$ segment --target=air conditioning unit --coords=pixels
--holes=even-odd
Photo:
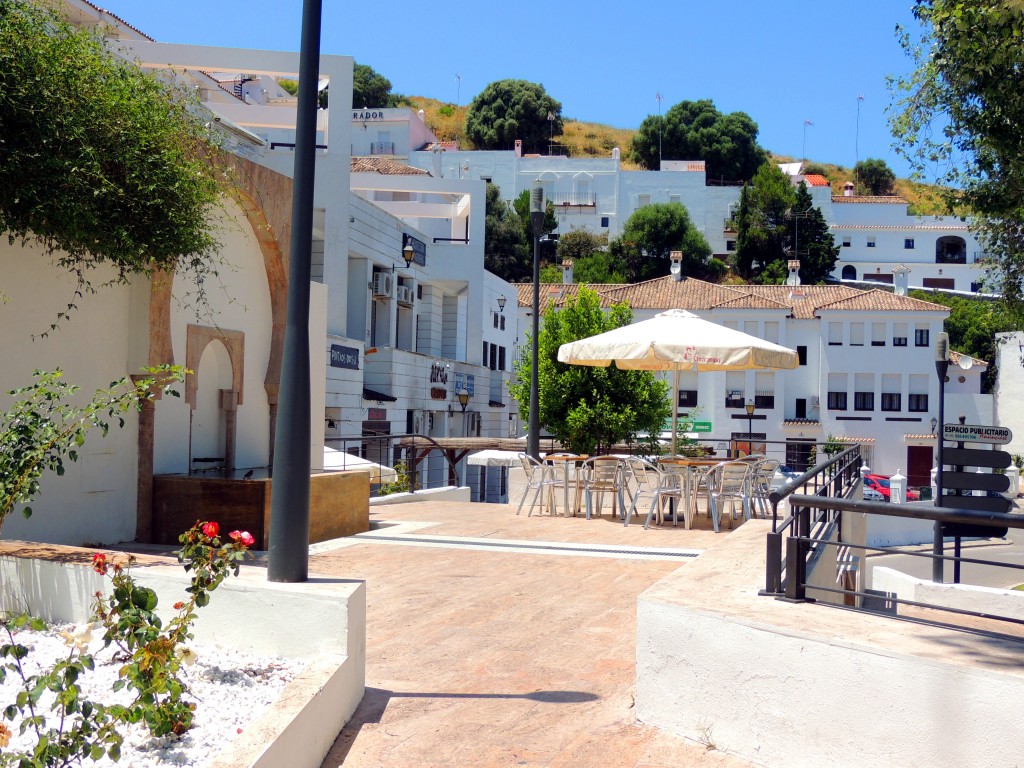
[[[810,403],[812,407],[818,407],[820,404],[820,400],[818,395],[812,395],[810,399]]]
[[[392,274],[385,272],[378,272],[374,274],[372,287],[374,298],[391,298],[393,287],[393,278]]]
[[[425,421],[423,412],[418,411],[413,414],[413,434],[424,434]]]
[[[414,301],[414,289],[410,286],[398,285],[396,289],[396,295],[397,301],[401,304],[412,305]]]

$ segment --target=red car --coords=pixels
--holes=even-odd
[[[890,476],[872,474],[864,475],[864,480],[865,486],[881,494],[885,501],[890,501]],[[921,498],[918,490],[907,488],[907,501],[917,501]]]

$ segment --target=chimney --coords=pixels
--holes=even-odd
[[[616,147],[612,149],[612,158],[617,164],[620,160],[620,154],[621,156],[620,149]]]
[[[572,258],[565,258],[562,262],[562,282],[567,285],[574,283],[573,268],[574,263]]]
[[[681,264],[683,255],[682,250],[670,251],[670,273],[673,281],[678,282],[682,280]]]
[[[800,285],[801,281],[799,275],[800,261],[796,259],[786,261],[789,273],[785,284],[794,287]]]
[[[902,296],[907,295],[910,269],[905,264],[900,264],[892,270],[894,277],[894,294]]]
[[[843,191],[844,189],[843,195],[846,197],[850,197],[854,196],[855,189],[855,185],[852,181],[848,181],[844,183]]]
[[[522,140],[516,139],[514,144],[515,148],[515,158],[522,158]]]
[[[419,109],[417,113],[418,117],[419,117],[420,121],[425,123],[425,113],[423,109]]]
[[[442,178],[442,155],[443,151],[439,145],[435,143],[432,149],[432,175],[436,178]]]

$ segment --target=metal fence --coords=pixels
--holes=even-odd
[[[864,587],[866,554],[895,554],[953,564],[957,575],[960,564],[967,563],[1022,572],[1022,564],[961,555],[959,536],[954,539],[954,554],[938,553],[913,548],[872,546],[860,541],[844,540],[843,517],[855,514],[917,519],[940,525],[950,533],[965,525],[979,535],[1004,536],[1008,529],[1024,529],[1024,515],[952,509],[919,503],[901,504],[858,499],[860,458],[855,447],[819,465],[769,495],[773,510],[773,531],[767,535],[765,595],[796,602],[820,602],[836,606],[880,612],[905,618],[911,608],[916,620],[950,627],[976,629],[977,619],[1024,626],[1024,619],[992,612],[903,598]],[[813,570],[835,563],[835,570],[813,579]],[[788,504],[789,514],[781,520],[776,513],[784,499]]]

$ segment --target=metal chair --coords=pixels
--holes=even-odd
[[[597,513],[600,518],[604,494],[612,493],[612,514],[616,514],[617,507],[623,515],[625,511],[624,496],[624,471],[625,465],[622,459],[615,457],[599,456],[587,460],[583,465],[584,488],[586,508],[586,518],[590,520],[592,512],[592,497],[596,496]]]
[[[532,516],[533,510],[544,489],[551,490],[554,486],[555,482],[551,467],[538,461],[527,454],[521,452],[518,456],[524,470],[527,480],[527,484],[515,514],[519,515],[528,495],[532,489],[535,493],[527,516]]]
[[[677,524],[680,511],[684,513],[684,525],[688,528],[689,524],[686,511],[683,504],[683,476],[675,472],[668,472],[639,457],[633,457],[627,460],[627,467],[635,483],[635,491],[629,512],[624,516],[624,525],[628,526],[629,519],[635,512],[641,496],[651,496],[651,505],[644,524],[645,530],[649,528],[652,518],[657,510],[657,522],[660,526],[664,519],[664,503],[673,499],[676,503],[676,509],[672,523]]]
[[[750,502],[753,510],[754,506],[761,517],[767,517],[770,511],[769,502],[772,480],[777,469],[781,464],[780,460],[764,458],[754,465],[750,479]]]
[[[719,533],[721,520],[725,509],[725,503],[729,501],[733,520],[736,516],[736,506],[737,502],[741,505],[744,521],[750,518],[749,478],[752,466],[749,462],[729,461],[718,464],[712,468],[707,477],[710,514],[714,531]]]

